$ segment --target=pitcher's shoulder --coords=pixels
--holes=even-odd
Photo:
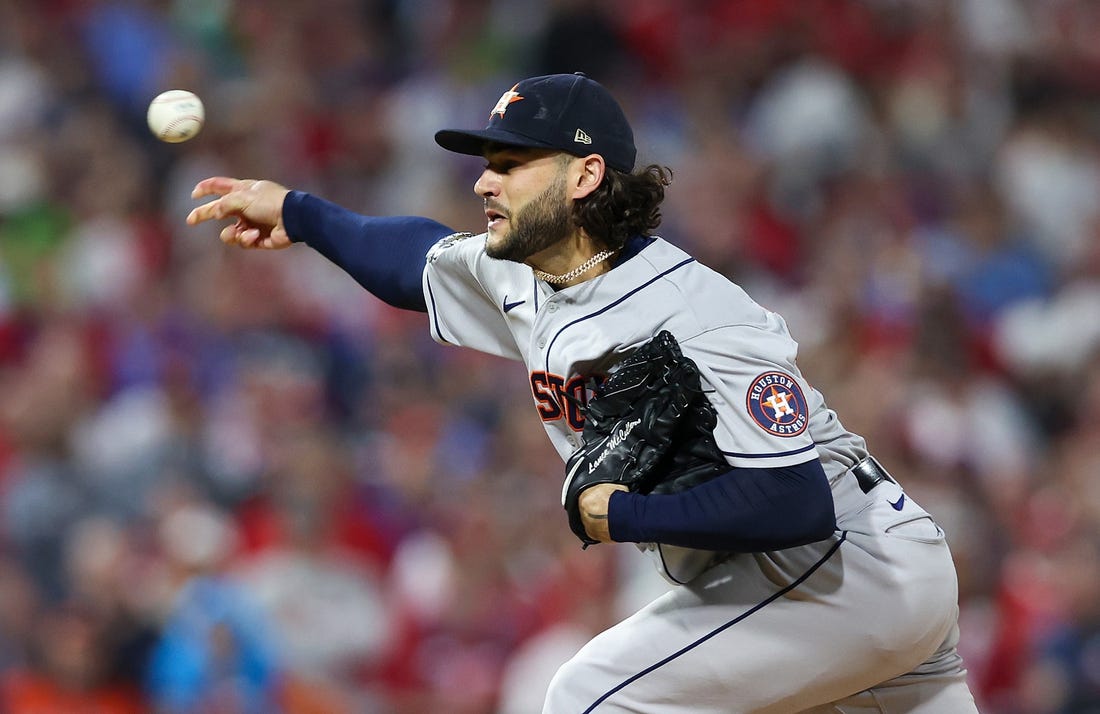
[[[484,245],[486,234],[476,235],[472,233],[459,231],[445,236],[438,240],[429,250],[426,256],[428,264],[433,263],[437,260],[447,251],[467,241],[466,245],[475,246],[479,247]],[[469,241],[476,238],[480,240]]]

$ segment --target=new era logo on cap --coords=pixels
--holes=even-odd
[[[603,86],[581,73],[540,76],[522,80],[502,95],[490,113],[489,125],[481,130],[443,130],[435,133],[436,142],[443,148],[460,153],[481,156],[488,144],[554,149],[581,156],[593,153],[601,155],[608,166],[618,171],[629,172],[633,170],[636,156],[632,129],[619,104]]]

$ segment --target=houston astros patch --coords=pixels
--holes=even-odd
[[[773,435],[783,437],[791,437],[799,435],[806,429],[808,422],[808,406],[803,392],[793,377],[781,372],[767,372],[755,378],[748,389],[747,406],[750,415],[755,423]]]

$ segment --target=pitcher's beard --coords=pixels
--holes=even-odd
[[[487,243],[486,254],[492,258],[522,263],[530,256],[546,249],[572,234],[575,228],[570,209],[566,199],[566,181],[563,173],[543,192],[509,218],[509,232],[502,241],[494,245]]]

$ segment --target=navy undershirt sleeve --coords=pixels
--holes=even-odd
[[[371,217],[362,215],[304,192],[292,191],[286,197],[283,207],[283,222],[291,240],[309,245],[345,271],[376,297],[395,307],[425,312],[427,308],[422,289],[422,277],[428,251],[439,240],[455,231],[431,219],[420,217]]]
[[[834,505],[828,480],[818,459],[794,466],[771,468],[737,468],[682,492],[664,495],[644,495],[616,491],[610,498],[608,516],[611,539],[620,542],[653,542],[709,550],[756,552],[786,548],[822,540],[832,534],[836,526]]]

